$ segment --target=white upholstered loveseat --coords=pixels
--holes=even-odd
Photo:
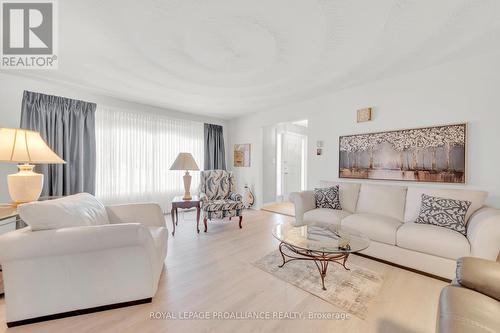
[[[155,295],[167,252],[167,241],[168,233],[162,211],[157,204],[130,204],[105,207],[87,193],[60,199],[72,202],[56,209],[44,206],[24,211],[26,218],[30,220],[37,219],[35,229],[47,229],[33,231],[33,226],[14,231],[0,236],[0,261],[3,271],[6,306],[6,321],[9,326],[13,326],[100,310],[147,302]],[[46,224],[59,223],[67,224],[62,228],[50,229]],[[61,221],[61,215],[65,218],[72,221]],[[53,203],[41,202],[42,206]],[[20,206],[21,218],[24,210]],[[72,223],[79,226],[67,226]]]
[[[292,193],[290,199],[295,204],[296,224],[330,223],[350,227],[366,234],[371,240],[370,246],[361,253],[367,255],[448,279],[455,277],[456,260],[460,257],[471,256],[495,260],[500,252],[500,210],[483,206],[487,196],[487,192],[458,189],[445,189],[380,185],[365,183],[361,184],[352,182],[329,182],[323,181],[321,187],[339,185],[340,199],[342,210],[337,210],[315,207],[314,191],[307,191]],[[467,214],[467,235],[465,236],[455,231],[432,225],[414,223],[419,213],[422,194],[453,199],[466,200],[472,203]]]

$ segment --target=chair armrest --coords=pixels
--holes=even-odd
[[[299,225],[303,224],[303,217],[304,213],[308,211],[316,208],[316,203],[315,198],[314,191],[303,191],[301,192],[294,192],[290,194],[290,199],[293,204],[294,202],[295,210],[295,218],[296,220],[294,224]]]
[[[148,226],[166,226],[165,218],[159,205],[155,203],[135,203],[131,204],[113,205],[106,207],[108,218],[111,224],[124,223],[139,223]]]
[[[38,257],[63,256],[79,253],[97,251],[130,246],[143,246],[150,247],[149,252],[154,251],[154,246],[152,237],[147,227],[137,223],[131,224],[124,224],[88,226],[65,228],[50,230],[32,231],[29,227],[4,234],[0,236],[0,263],[8,261],[26,259]]]
[[[242,200],[242,195],[238,193],[234,192],[230,192],[228,198],[231,200],[241,202]]]
[[[500,263],[493,261],[471,257],[464,257],[457,260],[457,269],[456,273],[457,277],[457,282],[462,286],[471,289],[500,301]]]
[[[484,207],[473,214],[468,223],[467,230],[467,237],[471,245],[471,256],[492,260],[496,260],[500,250],[500,210],[498,209],[488,207]]]

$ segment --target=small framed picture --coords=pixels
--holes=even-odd
[[[323,155],[323,149],[321,148],[317,148],[316,151],[316,155],[319,156]]]
[[[234,167],[250,167],[251,149],[251,144],[235,144],[234,147]]]
[[[357,123],[370,121],[372,120],[372,108],[365,108],[357,110]]]

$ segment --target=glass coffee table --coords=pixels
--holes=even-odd
[[[296,227],[288,224],[281,224],[274,227],[273,232],[273,236],[280,241],[279,250],[283,259],[283,264],[279,266],[281,268],[288,262],[296,260],[303,260],[314,261],[318,269],[321,278],[323,290],[326,290],[324,282],[329,264],[331,262],[342,265],[346,270],[350,270],[346,266],[346,262],[350,254],[361,251],[369,247],[370,242],[369,238],[359,232],[345,227],[329,225],[308,225]]]

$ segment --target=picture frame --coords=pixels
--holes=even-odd
[[[371,121],[372,119],[372,108],[370,107],[366,108],[365,108],[357,110],[357,121],[358,123]]]
[[[465,184],[467,175],[467,123],[456,124],[387,131],[362,134],[339,136],[339,178],[406,181],[423,182],[431,182]]]
[[[234,147],[233,159],[233,163],[234,167],[250,167],[251,165],[251,144],[235,144]]]

